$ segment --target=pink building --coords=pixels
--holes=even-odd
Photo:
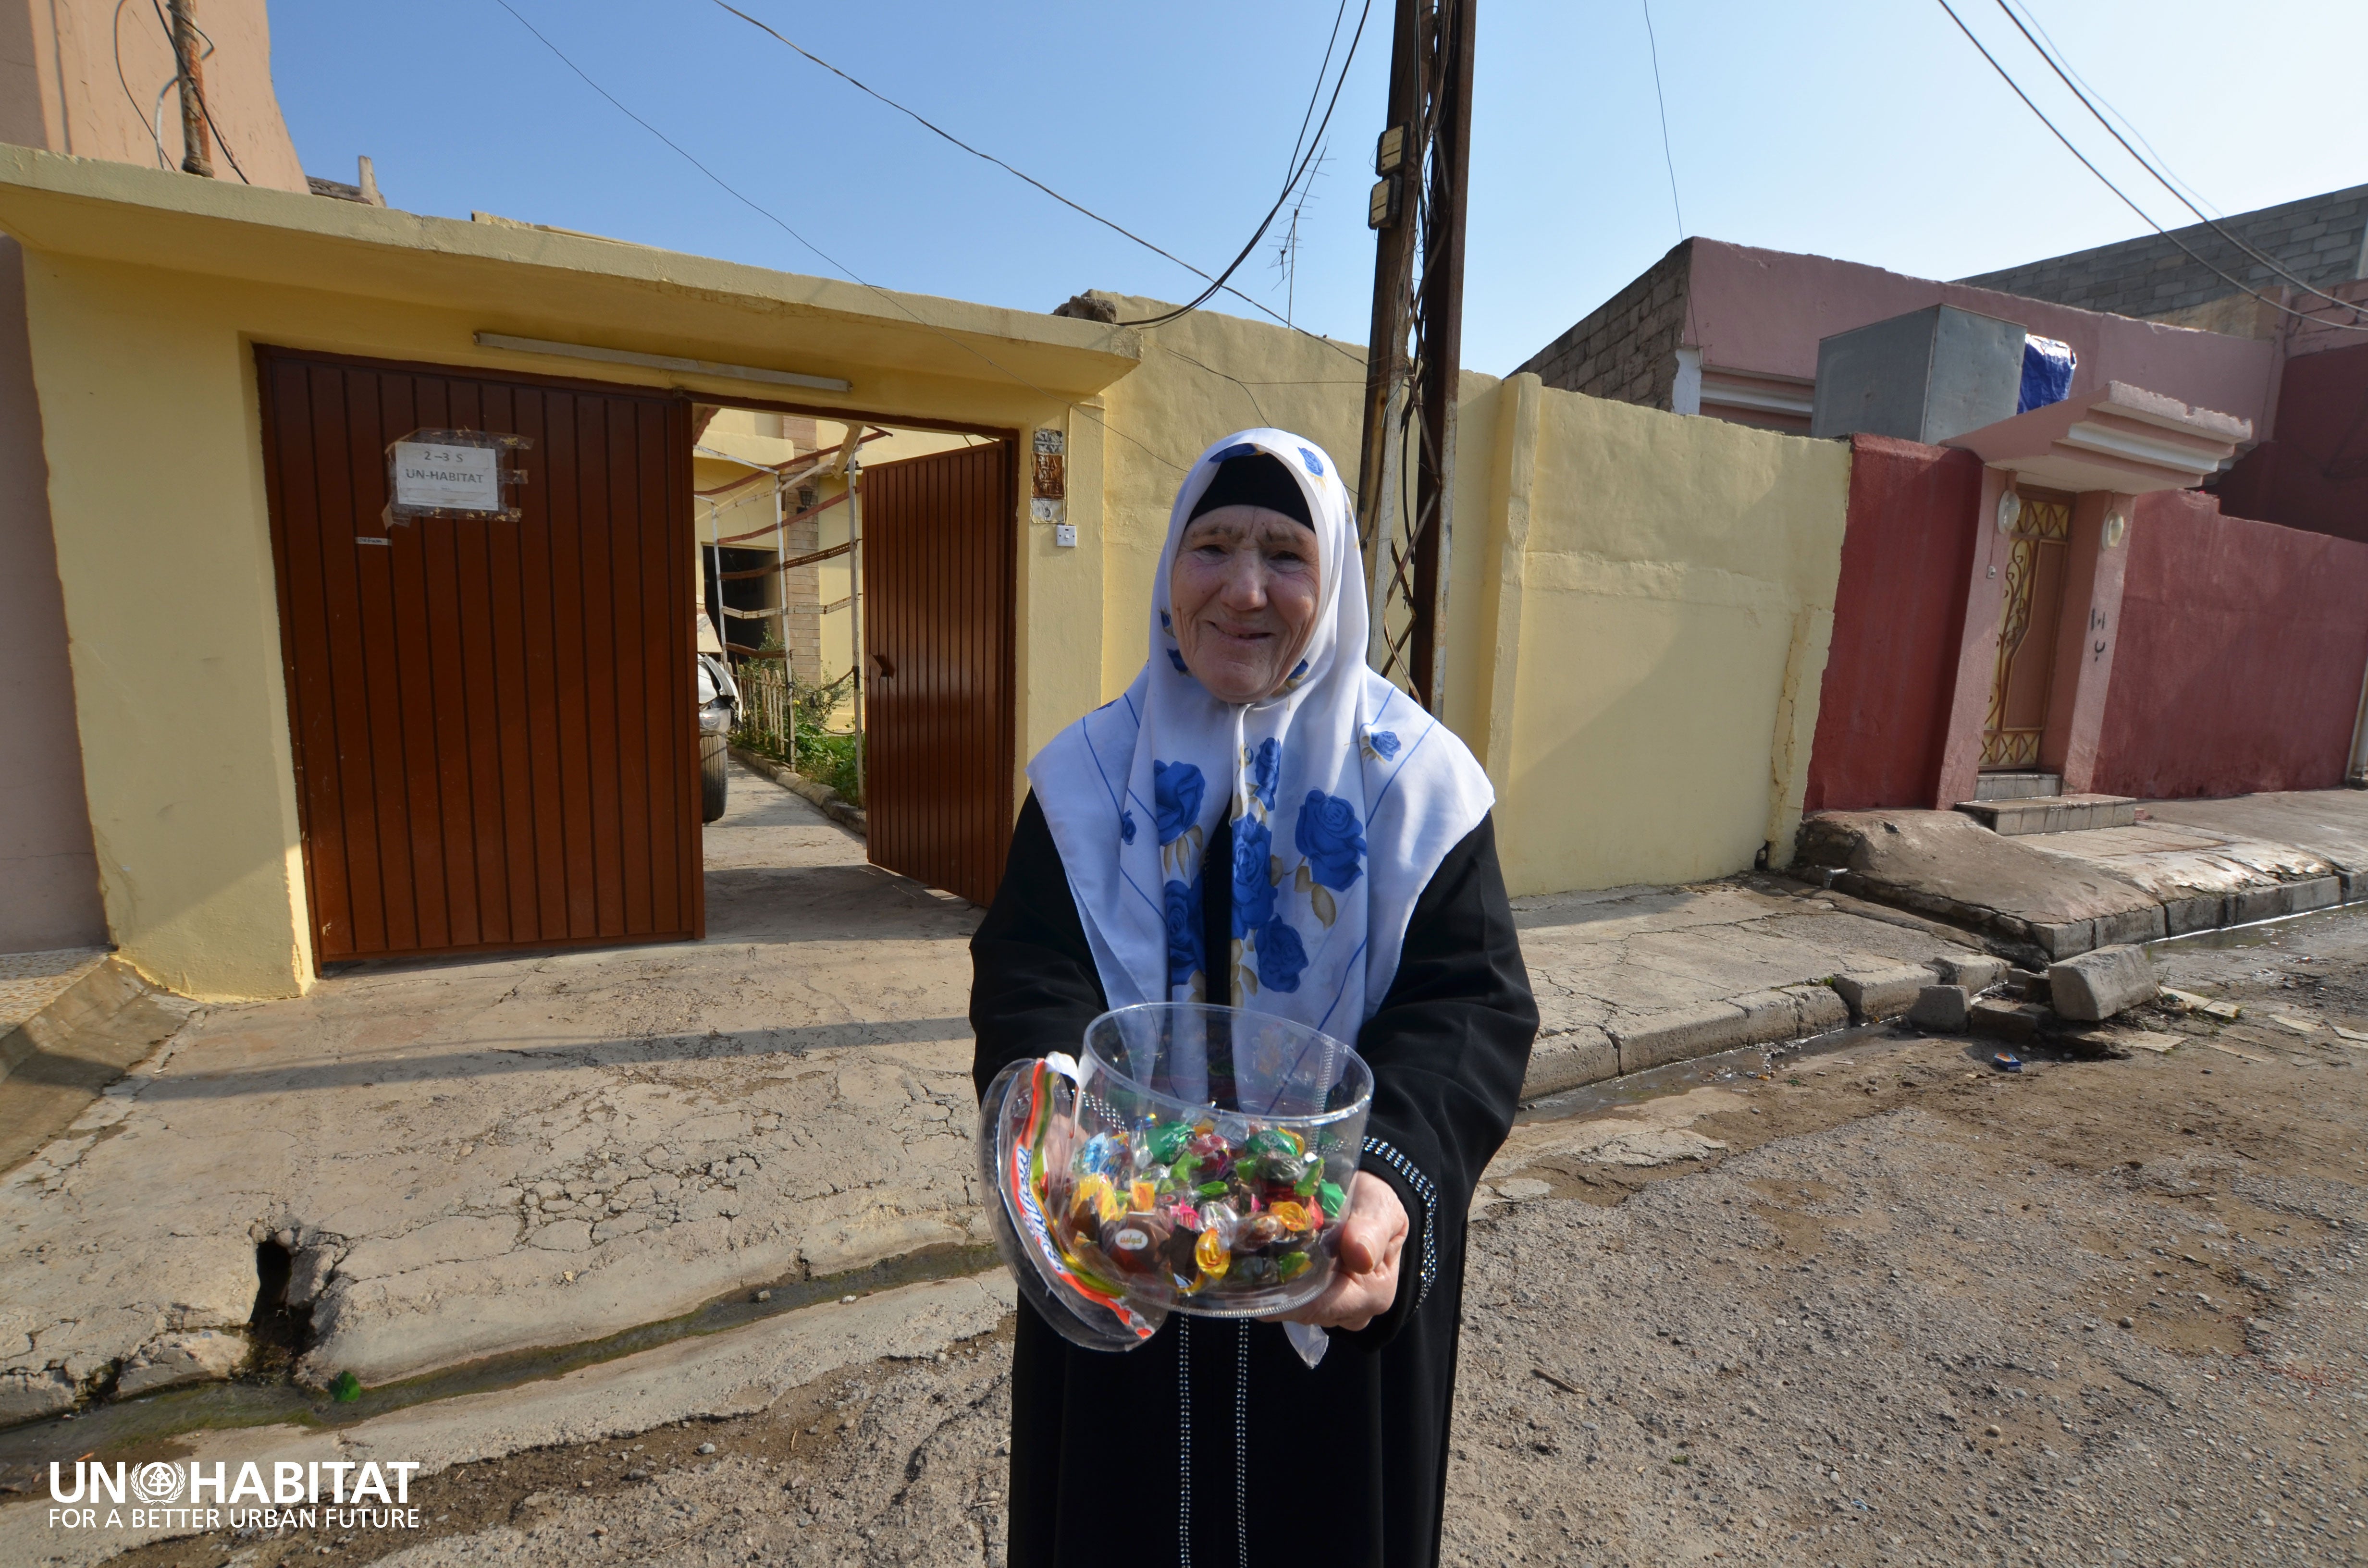
[[[1853,443],[1851,494],[1836,613],[1805,801],[1810,812],[2106,791],[2159,797],[2334,786],[2357,768],[2355,736],[2368,651],[2368,335],[2340,326],[2342,308],[2314,301],[2300,318],[2255,301],[2157,235],[1983,278],[2055,293],[2052,300],[1705,239],[1689,240],[1520,367],[1564,389],[1799,434],[1846,435]],[[2368,187],[2227,221],[2328,293],[2368,298],[2368,284],[2342,276],[2367,256]],[[2021,335],[2068,345],[2076,360],[2067,395],[2017,415],[2013,366],[1987,365],[1954,389],[1987,412],[1952,422],[1938,388],[1945,356],[2020,355]],[[1834,384],[1907,354],[1889,384],[1930,404],[1851,422],[1887,395],[1883,386]],[[2178,323],[2082,307],[2087,300],[2156,302]]]
[[[1937,304],[2019,324],[2032,335],[2066,343],[2078,357],[2071,394],[2075,399],[2117,380],[2261,426],[2270,409],[2279,358],[2274,344],[2026,299],[1969,285],[1915,278],[1867,265],[1695,238],[1682,242],[1643,275],[1519,368],[1565,390],[1803,434],[1808,434],[1821,340]]]

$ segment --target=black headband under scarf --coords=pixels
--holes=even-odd
[[[1210,485],[1195,504],[1187,521],[1224,506],[1246,505],[1275,511],[1314,532],[1315,524],[1303,490],[1283,461],[1263,451],[1222,461]]]

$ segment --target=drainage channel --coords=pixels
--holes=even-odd
[[[1517,1124],[1572,1119],[1623,1108],[1707,1085],[1733,1081],[1772,1070],[1784,1063],[1829,1055],[1873,1042],[1907,1044],[1923,1037],[1900,1031],[1905,1020],[1880,1020],[1781,1041],[1764,1043],[1670,1063],[1551,1095],[1525,1103],[1514,1117]]]
[[[279,1375],[165,1391],[0,1431],[0,1479],[23,1484],[17,1466],[39,1470],[50,1461],[93,1454],[107,1461],[164,1456],[150,1451],[177,1437],[198,1431],[282,1424],[336,1428],[418,1404],[531,1383],[688,1338],[719,1333],[825,1301],[982,1272],[999,1263],[992,1245],[947,1245],[901,1255],[860,1270],[737,1290],[679,1316],[575,1345],[509,1352],[359,1392],[343,1402]]]

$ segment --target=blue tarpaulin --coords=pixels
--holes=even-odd
[[[2026,338],[2017,414],[2026,413],[2064,400],[2067,395],[2078,357],[2064,342],[2032,335]]]

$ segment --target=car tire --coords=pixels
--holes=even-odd
[[[715,823],[725,813],[728,801],[728,739],[722,734],[707,735],[700,736],[700,774],[703,824]]]

